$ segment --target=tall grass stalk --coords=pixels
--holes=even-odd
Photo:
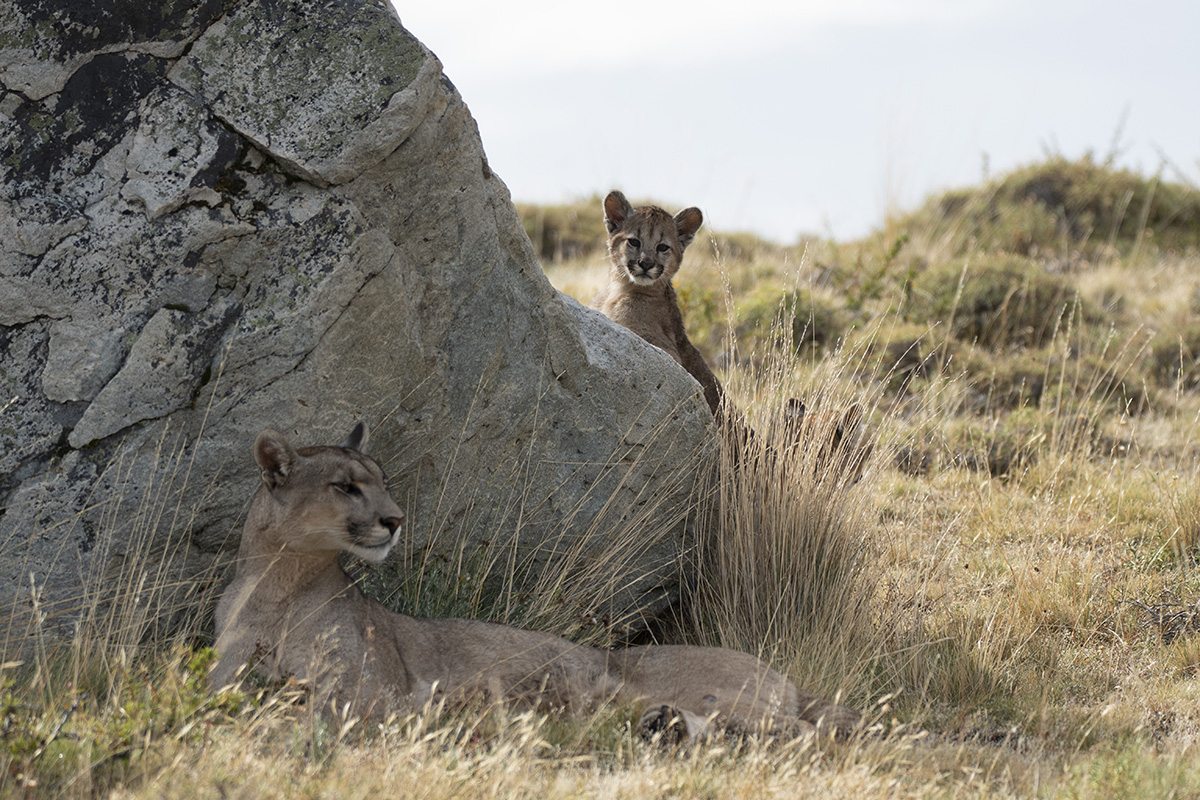
[[[864,395],[846,391],[845,371],[861,368],[866,352],[851,355],[843,351],[817,369],[802,391],[806,422],[802,428],[784,417],[784,406],[795,394],[798,374],[813,367],[798,363],[796,332],[804,330],[806,321],[777,317],[762,352],[748,354],[754,377],[741,370],[726,377],[727,402],[731,403],[724,444],[707,477],[711,501],[703,507],[694,554],[694,584],[686,600],[687,628],[698,641],[759,654],[781,668],[808,691],[863,703],[876,688],[869,680],[880,654],[874,580],[870,570],[871,535],[869,487],[874,472],[868,467],[863,482],[851,465],[874,445],[874,431],[850,434],[835,451],[829,447],[850,406],[858,406],[858,414],[869,419],[872,405]],[[738,362],[731,318],[726,348]],[[727,314],[735,311],[725,279]],[[740,431],[744,425],[753,428],[753,436]]]
[[[636,420],[617,438],[621,444],[603,460],[573,465],[549,465],[538,462],[539,433],[534,433],[508,469],[473,482],[443,483],[433,514],[426,520],[412,520],[420,547],[404,550],[397,564],[365,579],[373,592],[398,610],[423,616],[464,616],[548,630],[593,644],[621,642],[645,633],[647,621],[662,610],[679,582],[679,542],[696,509],[679,499],[694,496],[694,485],[705,461],[716,454],[710,443],[683,453],[672,431],[672,413],[657,409]],[[673,472],[657,474],[655,486],[631,480],[653,468],[648,459],[678,459]],[[579,481],[575,470],[586,470],[586,489],[564,507],[560,490]],[[552,514],[557,523],[534,534],[529,528]],[[445,471],[452,474],[460,468],[457,449]],[[473,539],[472,531],[492,530],[485,540]],[[448,509],[465,508],[453,517]]]

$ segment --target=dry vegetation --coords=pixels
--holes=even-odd
[[[717,536],[695,544],[696,573],[673,636],[759,652],[801,685],[867,709],[873,732],[849,743],[723,741],[667,753],[631,737],[626,709],[603,709],[587,720],[530,715],[502,709],[397,718],[381,725],[315,717],[295,686],[256,695],[206,695],[202,678],[210,655],[189,632],[169,648],[140,649],[123,625],[97,621],[60,652],[6,641],[0,726],[5,794],[154,797],[537,796],[1200,797],[1200,573],[1200,419],[1200,191],[1083,162],[1051,160],[968,190],[947,193],[860,242],[807,241],[787,247],[743,235],[715,234],[691,247],[677,283],[689,331],[760,432],[778,445],[778,408],[793,395],[817,412],[861,403],[879,440],[862,482],[814,478],[813,464],[721,457],[710,475],[715,502],[694,511]],[[451,542],[415,556],[403,586],[373,586],[409,611],[485,615],[601,641],[605,635],[560,612],[595,602],[638,541],[636,520],[616,532],[612,554],[575,553],[579,568],[557,570],[531,592],[511,549],[468,553]],[[553,283],[586,303],[605,278],[599,198],[568,207],[520,209]]]

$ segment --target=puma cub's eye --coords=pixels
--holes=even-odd
[[[640,240],[630,237],[632,238],[627,239],[627,244],[634,248],[640,248],[641,244]]]
[[[660,243],[656,248],[659,253],[665,253],[670,250],[670,246],[665,243]]]

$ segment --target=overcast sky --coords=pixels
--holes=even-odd
[[[1200,183],[1200,3],[1195,0],[814,0],[694,0],[690,2],[541,0],[412,2],[393,0],[404,25],[437,54],[477,120],[490,164],[518,201],[557,202],[620,188],[633,198],[657,198],[672,210],[697,204],[715,230],[752,230],[787,243],[805,231],[852,239],[880,224],[888,208],[910,208],[937,189],[977,182],[988,168],[993,175],[1057,152],[1072,158],[1091,150],[1101,159],[1115,150],[1119,164],[1153,174],[1166,156],[1168,177]]]

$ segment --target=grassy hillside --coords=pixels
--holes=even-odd
[[[1053,160],[934,198],[860,241],[776,244],[745,234],[701,231],[676,281],[689,332],[764,438],[782,447],[781,405],[798,396],[814,414],[860,405],[876,442],[867,471],[857,485],[819,475],[810,453],[766,475],[723,461],[712,480],[718,503],[704,511],[715,538],[695,544],[700,572],[673,637],[758,652],[806,688],[842,698],[867,712],[873,732],[847,744],[719,742],[665,753],[634,738],[623,708],[575,720],[495,709],[442,715],[433,710],[380,725],[316,717],[295,685],[255,694],[206,695],[203,677],[210,654],[190,639],[170,648],[137,648],[135,635],[85,637],[59,654],[38,648],[2,658],[4,794],[137,797],[514,796],[1034,796],[1082,798],[1200,796],[1200,619],[1195,613],[1200,596],[1200,191],[1083,161]],[[413,563],[411,584],[385,589],[405,607],[522,621],[582,638],[588,635],[561,612],[575,576],[556,575],[542,598],[518,597],[505,556],[451,550]],[[575,205],[519,208],[552,283],[586,303],[607,278],[599,197]]]
[[[874,587],[874,621],[890,631],[867,682],[899,721],[929,731],[933,741],[959,743],[954,770],[992,772],[1009,791],[1139,796],[1139,780],[1200,789],[1200,771],[1175,774],[1200,731],[1195,673],[1200,664],[1200,619],[1190,616],[1200,598],[1200,506],[1198,415],[1200,411],[1200,191],[1084,161],[1031,164],[984,185],[946,192],[859,242],[807,241],[787,248],[746,235],[701,234],[676,280],[688,330],[744,408],[766,425],[783,397],[795,395],[820,408],[867,404],[880,439],[872,475],[842,503],[867,504],[873,544],[867,570]],[[553,283],[586,302],[606,279],[603,252],[546,265]]]

